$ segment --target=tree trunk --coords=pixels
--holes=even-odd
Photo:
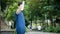
[[[37,15],[35,20],[36,28],[37,30]]]
[[[32,21],[31,19],[31,23],[30,26],[31,24],[30,29],[32,29]]]
[[[51,26],[53,26],[53,18],[51,13],[50,11],[49,15],[51,23]]]

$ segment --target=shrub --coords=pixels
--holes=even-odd
[[[50,27],[46,27],[46,28],[42,30],[45,32],[53,32],[60,33],[60,27],[58,25],[57,27],[49,26]]]

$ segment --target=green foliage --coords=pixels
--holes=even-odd
[[[57,26],[54,30],[54,32],[60,33],[60,26]]]
[[[48,2],[48,0],[25,0],[26,1],[26,4],[25,3],[24,16],[25,16],[25,19],[30,20],[30,19],[38,18],[38,17],[44,18],[44,15],[47,14],[49,15],[50,11],[52,15],[55,15],[55,16],[59,15],[60,11],[59,11],[56,9],[56,12],[54,8],[56,6],[54,5],[54,0],[49,0],[49,1],[52,2],[50,3],[50,6]],[[17,11],[15,10],[16,8],[15,5],[14,6],[9,6],[10,8],[8,9],[8,13],[11,13],[11,15],[8,14],[9,16],[7,16],[7,19],[9,19],[9,20],[12,18],[9,19],[10,16],[13,14],[13,11]],[[9,3],[11,5],[15,4],[15,2],[21,2],[22,0],[10,0],[8,1],[8,0],[6,0],[6,4],[8,6]],[[2,3],[5,3],[5,1],[4,2],[2,1]],[[10,2],[9,2],[10,1]],[[11,3],[12,3],[12,4]],[[11,13],[12,12],[12,13]],[[36,17],[37,16],[37,17]],[[32,18],[31,18],[32,17]]]
[[[25,19],[27,22],[26,21],[27,25],[29,24],[31,24],[27,21],[36,20],[38,19],[36,18],[41,19],[43,20],[45,16],[46,13],[47,15],[47,17],[58,16],[60,16],[60,10],[59,5],[60,7],[58,0],[53,1],[55,0],[25,0],[26,2],[24,11],[23,11]],[[6,17],[7,20],[10,21],[8,20],[13,20],[14,21],[15,20],[14,15],[15,10],[16,12],[18,5],[17,7],[17,2],[20,2],[24,0],[2,0],[2,7],[0,8],[5,9],[7,8],[5,7],[10,7],[8,9],[8,13]],[[46,28],[45,27],[44,31],[51,32],[60,32],[60,27],[53,27],[51,26]],[[50,16],[51,15],[53,16]],[[50,19],[50,18],[49,17],[49,19]],[[58,28],[59,28],[59,29],[58,30]]]
[[[14,34],[18,34],[17,33],[15,28]]]
[[[14,12],[16,11],[17,7],[17,3],[15,3],[9,7],[8,12],[6,19],[9,21],[10,20],[14,20],[12,21],[16,20],[14,18]]]
[[[60,27],[58,25],[57,27],[49,26],[50,27],[46,27],[46,28],[42,30],[45,32],[54,32],[59,33],[60,31]]]

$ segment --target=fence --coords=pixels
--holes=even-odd
[[[1,30],[1,34],[14,34],[14,30]]]

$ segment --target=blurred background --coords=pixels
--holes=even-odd
[[[25,0],[25,7],[23,12],[24,14],[26,25],[26,29],[25,30],[26,32],[35,31],[45,32],[49,32],[60,33],[60,1],[58,0]],[[14,14],[18,7],[17,3],[20,1],[21,2],[24,0],[1,0],[0,10],[1,8],[0,15],[0,21],[1,25],[0,23],[1,29],[1,31],[4,31],[9,30],[7,31],[13,30],[14,32],[14,34],[16,34],[16,27],[14,26],[16,26]]]

